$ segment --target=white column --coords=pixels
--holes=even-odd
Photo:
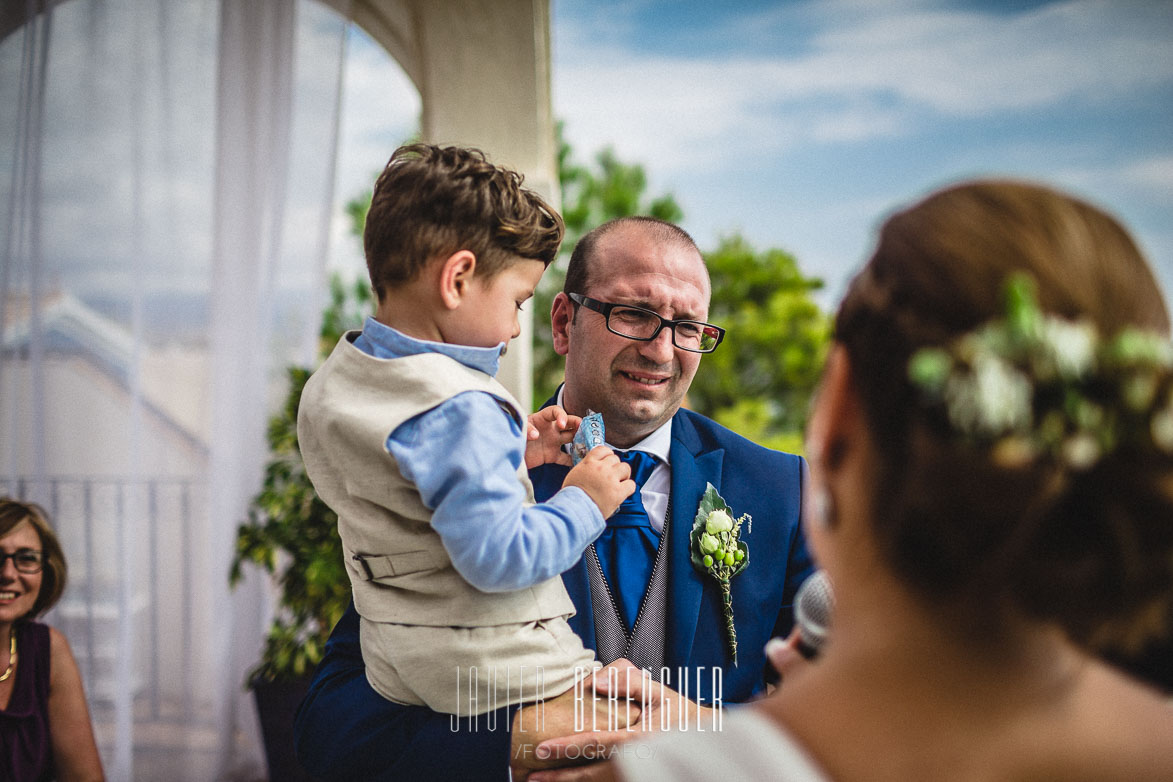
[[[447,143],[478,147],[487,153],[493,162],[514,168],[525,176],[527,185],[538,191],[556,208],[560,208],[550,90],[549,0],[354,0],[353,19],[396,58],[421,91],[421,138],[432,143]],[[512,344],[498,376],[527,409],[531,407],[533,311],[523,319],[522,335]],[[537,322],[546,329],[549,313],[538,313]]]

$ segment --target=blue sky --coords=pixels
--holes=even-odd
[[[1130,227],[1158,271],[1168,299],[1173,284],[1173,1],[1065,0],[1054,2],[962,2],[958,0],[822,0],[724,3],[652,0],[552,0],[553,102],[580,161],[611,145],[624,160],[645,165],[653,194],[672,192],[685,210],[684,225],[705,249],[736,230],[760,248],[781,247],[795,254],[806,273],[825,278],[824,305],[834,305],[851,274],[865,259],[882,215],[944,184],[973,176],[1005,175],[1051,182],[1110,210]],[[394,89],[387,89],[385,55],[358,39],[351,51],[344,129],[353,146],[343,148],[342,174],[363,182],[385,159],[389,147],[411,130],[418,99],[402,76]],[[374,139],[378,154],[360,166],[355,156]]]
[[[1042,179],[1085,196],[1120,216],[1137,235],[1170,291],[1173,278],[1173,2],[969,2],[822,0],[815,2],[597,2],[554,0],[554,111],[567,122],[567,136],[582,153],[609,143],[624,158],[646,164],[653,192],[672,191],[685,210],[685,225],[705,248],[730,231],[740,231],[758,246],[778,246],[795,253],[805,271],[825,278],[832,302],[866,255],[881,215],[942,184],[971,176],[1004,175]]]
[[[1044,180],[1080,194],[1124,219],[1158,270],[1168,300],[1173,283],[1173,0],[1057,0],[1053,2],[967,2],[963,0],[708,0],[551,0],[553,104],[581,161],[611,145],[623,160],[645,165],[652,195],[671,191],[685,210],[683,224],[705,249],[736,230],[761,249],[778,246],[795,254],[805,272],[827,280],[821,302],[830,307],[867,254],[882,216],[943,184],[974,176],[1007,175]],[[54,12],[53,80],[45,160],[55,163],[44,184],[59,230],[50,249],[67,265],[94,267],[89,284],[100,287],[106,267],[121,268],[129,215],[125,194],[131,157],[142,158],[147,185],[177,197],[176,213],[163,215],[149,250],[176,261],[158,284],[176,286],[175,268],[202,281],[209,258],[210,213],[200,197],[210,186],[216,16],[216,0],[159,4],[121,1],[62,3]],[[360,32],[351,31],[345,83],[331,263],[362,274],[361,247],[348,233],[341,204],[369,186],[392,150],[418,127],[419,95],[395,62]],[[168,82],[149,68],[144,112],[153,119],[162,94],[174,116],[142,146],[124,126],[134,107],[127,91],[115,89],[109,105],[95,99],[96,87],[133,80],[132,60],[85,45],[91,9],[101,7],[113,31],[155,30],[143,10],[168,8],[182,45],[144,49],[146,62],[168,61]],[[299,58],[312,66],[332,61],[340,22],[322,4],[303,2]],[[0,49],[0,136],[13,127],[21,38],[11,35]],[[328,112],[311,111],[294,132],[295,152],[313,157],[329,139]],[[329,67],[299,69],[299,89],[319,98],[336,84]],[[313,248],[314,219],[293,219],[287,229],[289,246]],[[322,192],[299,165],[296,187],[315,203]]]

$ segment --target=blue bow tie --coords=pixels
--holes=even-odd
[[[620,610],[621,617],[630,632],[638,615],[640,604],[647,589],[660,539],[659,534],[653,529],[641,496],[641,490],[655,468],[657,461],[653,455],[639,450],[620,454],[620,458],[631,466],[631,478],[636,484],[636,489],[607,521],[607,527],[596,541],[595,548],[603,574]]]

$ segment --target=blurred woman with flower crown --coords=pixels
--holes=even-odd
[[[1173,710],[1159,692],[1100,661],[1107,652],[1125,656],[1166,632],[1173,592],[1173,378],[1168,316],[1153,273],[1118,222],[1091,205],[1043,187],[1003,180],[952,186],[891,217],[883,226],[874,256],[852,283],[838,311],[833,348],[806,436],[811,473],[806,524],[812,549],[835,589],[831,637],[815,662],[788,673],[772,697],[726,716],[723,732],[660,735],[644,752],[624,752],[618,769],[625,779],[926,780],[1108,780],[1173,779]]]
[[[104,779],[78,666],[62,633],[33,620],[54,605],[66,587],[66,566],[63,553],[41,507],[0,496],[0,716],[0,779],[6,782],[85,781]]]

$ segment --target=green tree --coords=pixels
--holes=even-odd
[[[715,250],[703,253],[712,277],[711,320],[730,332],[718,350],[703,358],[688,398],[689,407],[764,445],[799,453],[810,399],[826,355],[831,324],[811,295],[822,287],[821,279],[804,277],[794,256],[779,249],[755,250],[742,236],[735,234],[722,239]],[[683,212],[671,193],[652,198],[647,195],[647,177],[642,165],[622,162],[611,147],[598,152],[588,166],[577,161],[560,121],[556,127],[562,212],[568,230],[558,258],[543,277],[532,302],[526,306],[533,312],[533,397],[538,404],[553,394],[563,375],[563,359],[554,352],[549,324],[550,305],[564,283],[566,264],[581,235],[609,219],[642,214],[681,224]],[[346,209],[356,235],[361,236],[370,199],[369,190],[348,202]]]
[[[678,222],[683,218],[683,212],[671,194],[666,194],[650,200],[645,199],[647,183],[646,173],[641,165],[622,163],[612,148],[607,147],[596,154],[594,171],[580,164],[574,159],[573,149],[565,139],[563,122],[556,124],[556,139],[558,147],[558,171],[562,205],[562,214],[567,226],[567,235],[562,248],[564,255],[569,256],[581,235],[596,226],[610,219],[640,214],[650,215],[667,221]]]
[[[681,222],[684,213],[670,193],[651,199],[646,198],[647,178],[642,165],[623,163],[609,146],[596,154],[593,168],[578,164],[563,131],[563,122],[556,125],[558,175],[561,192],[562,212],[567,231],[559,256],[546,272],[530,305],[534,314],[533,395],[538,404],[552,395],[561,381],[563,369],[562,359],[554,352],[549,325],[550,308],[565,279],[566,265],[580,236],[607,220],[635,215],[648,215],[672,222]]]
[[[829,345],[830,321],[811,296],[824,285],[820,279],[803,276],[794,256],[776,248],[758,252],[739,234],[723,238],[716,249],[704,254],[712,280],[710,320],[728,331],[726,338],[714,353],[704,356],[689,392],[689,407],[762,444],[794,452],[802,451],[801,434],[806,422],[811,396],[819,378]]]

